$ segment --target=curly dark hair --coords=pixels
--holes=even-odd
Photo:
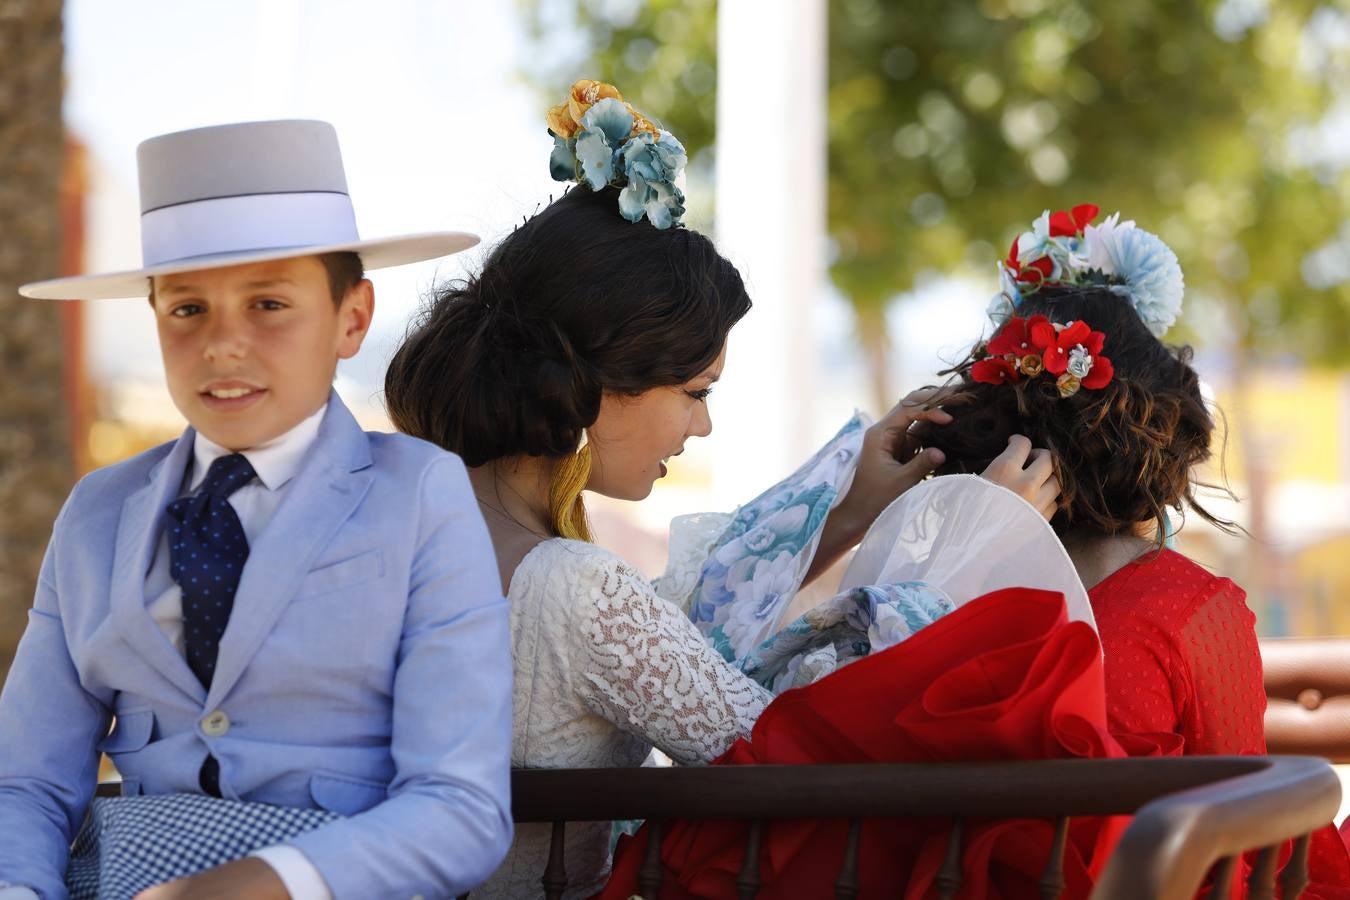
[[[1047,287],[1023,299],[1017,311],[1019,316],[1045,315],[1055,322],[1082,321],[1106,336],[1102,354],[1114,364],[1114,379],[1100,390],[1082,389],[1064,399],[1048,373],[1003,386],[973,381],[970,368],[979,357],[978,348],[957,365],[938,374],[949,375],[957,392],[942,403],[956,418],[946,427],[921,422],[916,428],[918,441],[944,451],[946,459],[937,474],[979,473],[1005,448],[1012,433],[1027,435],[1033,445],[1051,450],[1061,488],[1059,507],[1051,522],[1056,531],[1108,535],[1132,533],[1141,522],[1162,521],[1166,509],[1189,506],[1205,519],[1228,531],[1236,526],[1207,512],[1196,498],[1195,467],[1209,458],[1214,422],[1203,398],[1189,346],[1168,346],[1152,335],[1129,303],[1106,288]]]
[[[703,234],[681,227],[657,229],[646,220],[630,223],[619,216],[616,187],[598,191],[575,188],[526,221],[492,250],[478,275],[443,287],[413,325],[386,372],[386,404],[395,427],[458,453],[470,467],[511,455],[562,457],[576,449],[582,430],[597,420],[602,392],[636,395],[654,387],[683,384],[716,361],[730,329],[752,306],[740,275]]]

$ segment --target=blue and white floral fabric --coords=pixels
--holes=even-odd
[[[748,653],[733,660],[742,671],[775,694],[810,683],[848,663],[898,643],[952,610],[952,602],[941,592],[919,581],[896,584],[864,586],[836,595],[792,621]]]
[[[701,514],[672,521],[671,563],[657,585],[660,594],[682,606],[708,642],[729,662],[774,693],[811,682],[858,658],[896,645],[961,604],[1006,586],[1034,587],[1064,592],[1072,617],[1092,621],[1086,593],[1061,544],[1040,513],[1011,491],[972,475],[936,478],[907,492],[880,515],[863,540],[841,584],[841,591],[788,623],[780,621],[802,586],[828,515],[850,487],[868,421],[856,414],[841,431],[794,473],[730,515]]]
[[[893,645],[952,609],[944,593],[921,582],[869,585],[836,595],[789,623],[779,623],[804,581],[829,512],[849,490],[868,421],[856,414],[835,436],[794,473],[728,516],[705,515],[672,522],[672,563],[681,554],[699,559],[697,581],[688,586],[689,565],[671,565],[665,578],[671,594],[686,607],[693,622],[723,657],[775,693],[813,680],[874,650]]]
[[[691,619],[727,660],[738,660],[757,648],[777,630],[778,622],[804,579],[829,512],[850,485],[867,423],[856,414],[841,431],[794,473],[737,510],[709,550],[688,607]]]

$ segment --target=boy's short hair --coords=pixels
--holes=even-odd
[[[335,306],[340,306],[347,293],[365,278],[364,265],[359,254],[355,252],[341,251],[313,255],[323,266],[326,272],[332,298]],[[149,300],[153,306],[155,300],[154,279],[150,278]]]
[[[355,252],[333,252],[316,255],[316,257],[326,270],[334,305],[340,305],[348,292],[365,278],[364,266],[359,254]]]

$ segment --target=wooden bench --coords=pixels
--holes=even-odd
[[[961,885],[960,850],[964,818],[1027,817],[1054,820],[1056,837],[1040,882],[1043,898],[1058,897],[1063,888],[1062,865],[1065,836],[1072,816],[1135,815],[1092,894],[1093,900],[1190,900],[1212,869],[1219,889],[1231,882],[1239,853],[1260,850],[1249,880],[1249,898],[1274,898],[1278,845],[1294,838],[1294,858],[1280,876],[1281,897],[1297,898],[1305,885],[1309,833],[1331,821],[1340,803],[1340,782],[1326,760],[1306,757],[1193,757],[1115,760],[1066,760],[964,764],[775,766],[685,768],[516,770],[513,774],[513,813],[517,822],[552,823],[552,848],[541,882],[543,897],[560,898],[568,883],[563,860],[567,821],[646,818],[656,834],[669,818],[749,820],[746,861],[738,881],[741,898],[753,898],[758,887],[757,850],[764,821],[810,817],[849,820],[848,842],[840,850],[836,897],[856,898],[859,820],[863,818],[939,817],[952,819],[947,858],[939,878],[940,897],[953,898]],[[639,881],[643,898],[656,898],[662,873],[651,841]]]
[[[1265,640],[1261,645],[1269,705],[1265,722],[1270,753],[1311,755],[895,765],[755,766],[746,767],[516,770],[511,777],[515,822],[552,824],[551,855],[541,876],[541,895],[560,899],[568,883],[563,861],[567,822],[646,818],[657,835],[663,822],[675,819],[732,819],[748,821],[746,863],[737,881],[741,898],[753,898],[759,885],[757,849],[765,821],[833,817],[851,822],[847,840],[840,848],[836,898],[856,898],[859,824],[863,818],[950,818],[948,854],[939,877],[940,898],[954,898],[962,882],[960,854],[964,820],[1002,817],[1041,818],[1055,822],[1055,838],[1040,881],[1042,898],[1058,898],[1063,888],[1062,865],[1067,826],[1073,817],[1129,814],[1134,817],[1092,893],[1092,900],[1190,900],[1211,874],[1220,898],[1234,877],[1238,855],[1259,850],[1248,883],[1248,898],[1275,897],[1277,852],[1283,841],[1294,840],[1294,856],[1278,877],[1281,897],[1297,899],[1306,883],[1309,834],[1332,820],[1340,805],[1341,785],[1328,760],[1350,763],[1350,638]],[[662,878],[653,840],[639,880],[643,898],[656,898]],[[100,785],[99,794],[117,793],[114,785]]]
[[[1260,643],[1268,705],[1265,726],[1269,753],[1301,754],[1322,756],[1336,763],[1350,763],[1350,637],[1266,639]]]

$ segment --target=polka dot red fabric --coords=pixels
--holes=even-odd
[[[1180,738],[1184,755],[1264,754],[1265,750],[1263,718],[1266,703],[1254,615],[1245,603],[1245,593],[1229,579],[1217,577],[1178,553],[1168,550],[1149,554],[1116,572],[1088,592],[1103,647],[1109,723],[1113,731],[1130,734],[1172,733]]]

